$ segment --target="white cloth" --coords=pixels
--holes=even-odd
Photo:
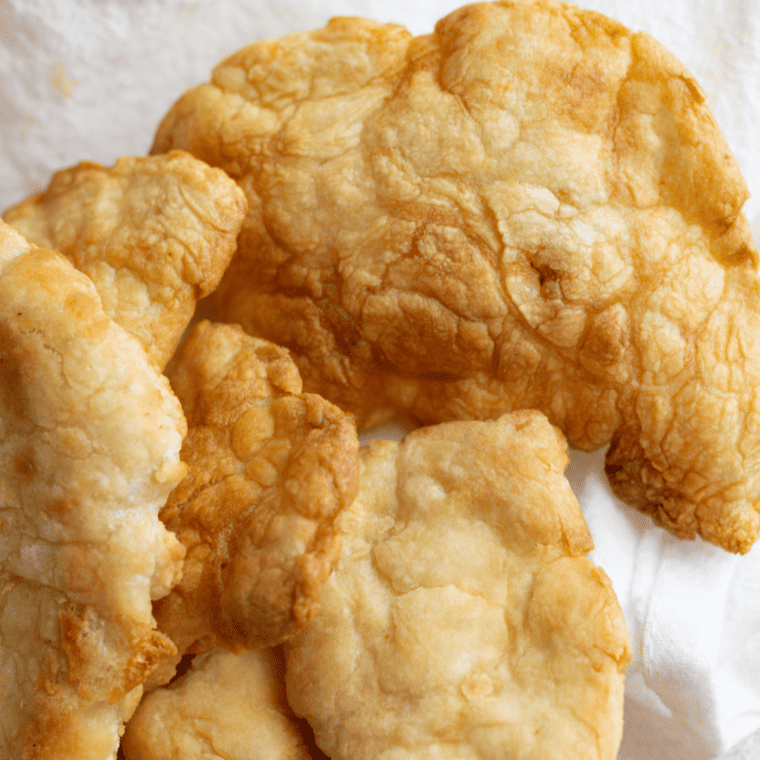
[[[626,676],[627,712],[636,716],[628,722],[619,760],[667,759],[702,760],[718,758],[753,731],[760,730],[760,546],[755,546],[749,554],[740,558],[699,540],[691,542],[680,541],[654,526],[648,518],[627,507],[611,495],[603,471],[603,453],[586,454],[574,451],[567,475],[580,502],[596,545],[590,557],[610,574],[633,641],[633,658]],[[664,740],[661,754],[653,753],[657,734]]]
[[[429,32],[437,19],[462,4],[462,0],[113,0],[0,0],[0,211],[47,185],[53,170],[87,159],[109,164],[119,155],[146,153],[160,117],[188,86],[207,79],[212,65],[252,40],[320,26],[333,15],[358,15],[405,24],[413,33]],[[634,641],[634,657],[627,679],[626,724],[619,760],[757,760],[760,756],[760,546],[744,557],[734,557],[702,542],[681,543],[611,497],[602,470],[603,455],[574,453],[568,472],[590,526],[596,545],[593,557],[612,577]],[[760,121],[760,2],[753,0],[582,0],[578,4],[613,16],[631,28],[647,30],[685,63],[708,94],[708,100],[738,159],[753,194],[745,209],[756,234],[760,231],[760,153],[755,149]],[[396,438],[403,434],[404,426],[382,433]]]

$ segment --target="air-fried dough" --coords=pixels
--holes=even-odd
[[[749,193],[698,85],[681,64],[646,33],[634,33],[602,15],[550,0],[468,5],[438,22],[434,34],[412,38],[401,26],[337,18],[322,29],[249,46],[215,67],[211,82],[188,91],[165,117],[155,138],[154,152],[180,147],[229,172],[246,192],[250,207],[234,260],[218,292],[227,319],[293,350],[306,387],[357,414],[361,427],[401,410],[426,423],[459,418],[494,418],[513,408],[539,408],[565,432],[572,445],[589,450],[613,442],[608,468],[616,492],[682,538],[699,535],[729,550],[746,552],[760,534],[760,294],[756,252],[741,208]]]
[[[565,440],[538,412],[520,411],[491,422],[457,422],[422,428],[401,442],[374,441],[362,452],[361,491],[343,518],[343,546],[339,562],[322,589],[320,614],[287,647],[286,691],[293,710],[310,721],[320,748],[333,759],[519,758],[523,760],[614,760],[622,733],[624,673],[630,658],[630,643],[623,617],[608,577],[584,556],[593,545],[582,513],[563,474],[567,459]]]
[[[339,551],[336,520],[358,491],[358,441],[353,419],[317,395],[301,393],[301,380],[287,350],[245,334],[239,327],[203,321],[193,328],[172,365],[169,378],[187,416],[189,431],[182,449],[182,457],[190,472],[169,498],[160,516],[188,550],[182,582],[153,608],[160,630],[169,635],[180,651],[204,651],[218,642],[234,650],[277,644],[307,623],[317,610],[319,589],[335,562]]]
[[[105,315],[93,284],[60,254],[32,247],[21,236],[0,221],[0,559],[0,756],[9,760],[103,760],[115,757],[123,722],[137,705],[145,678],[160,661],[176,651],[170,639],[155,630],[151,601],[167,593],[179,577],[184,549],[158,519],[158,511],[187,470],[178,457],[187,424],[166,379],[155,370],[139,342]]]
[[[88,161],[55,173],[48,188],[7,211],[3,219],[36,245],[61,252],[94,282],[109,317],[140,339],[154,364],[162,370],[174,351],[195,309],[196,301],[214,290],[230,261],[247,207],[242,191],[224,173],[178,151],[162,157],[123,157],[107,168]]]
[[[281,662],[269,647],[237,655],[218,649],[197,656],[192,663],[192,669],[169,687],[155,690],[142,701],[126,729],[123,742],[126,760],[308,760],[309,756],[285,699]]]

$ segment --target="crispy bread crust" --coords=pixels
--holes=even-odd
[[[155,630],[151,601],[166,593],[180,575],[184,549],[158,519],[158,510],[187,471],[178,456],[187,423],[165,377],[158,374],[138,341],[109,319],[90,280],[59,254],[33,247],[7,225],[0,223],[0,476],[2,555],[0,586],[0,658],[4,673],[0,752],[4,757],[103,760],[114,757],[123,723],[134,708],[145,679],[160,660],[176,651],[170,640]]]
[[[581,449],[613,444],[609,467],[614,490],[682,539],[700,536],[731,551],[746,552],[760,535],[757,398],[760,375],[760,288],[758,255],[741,209],[748,189],[698,85],[686,69],[656,41],[601,15],[553,0],[469,4],[439,21],[433,34],[412,38],[402,27],[351,18],[334,19],[322,29],[250,45],[216,66],[210,82],[191,89],[172,107],[157,131],[153,151],[181,147],[230,172],[246,193],[250,209],[241,233],[239,251],[217,294],[227,319],[293,350],[307,390],[322,394],[358,416],[360,428],[402,411],[426,423],[457,419],[489,419],[516,408],[539,408]]]
[[[183,651],[204,651],[218,642],[233,650],[277,644],[305,625],[317,613],[319,589],[336,561],[339,550],[338,518],[358,492],[358,440],[353,419],[319,396],[301,393],[301,380],[287,350],[244,333],[239,327],[204,321],[193,327],[170,371],[170,379],[187,415],[189,431],[181,453],[190,470],[162,509],[161,518],[187,548],[184,577],[171,594],[156,603],[153,609],[159,626]]]
[[[162,370],[175,350],[199,300],[216,288],[230,261],[247,207],[243,194],[224,172],[210,167],[180,150],[161,157],[121,157],[109,168],[90,161],[56,172],[46,190],[30,197],[6,212],[3,219],[36,245],[61,252],[93,281],[109,316],[141,341],[154,364]]]
[[[152,692],[142,701],[126,729],[122,745],[128,760],[309,760],[309,755],[285,698],[282,674],[283,664],[270,647],[235,655],[218,648],[193,658],[191,670],[169,686]]]
[[[593,545],[581,512],[563,473],[567,459],[564,439],[538,412],[520,411],[491,422],[454,422],[418,429],[401,442],[374,441],[363,451],[361,492],[344,518],[343,548],[337,566],[321,591],[322,612],[287,645],[287,692],[293,710],[310,721],[320,748],[334,760],[362,757],[415,758],[496,757],[526,760],[614,759],[622,733],[624,674],[632,653],[625,622],[608,577],[584,556]]]

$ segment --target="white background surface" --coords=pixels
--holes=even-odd
[[[52,171],[88,158],[109,165],[118,155],[143,154],[149,149],[157,122],[185,88],[207,79],[213,64],[253,40],[321,26],[333,15],[358,15],[405,24],[415,34],[430,32],[436,20],[463,3],[457,0],[141,0],[0,0],[0,212],[48,184]],[[760,548],[739,559],[704,544],[678,542],[611,498],[601,471],[602,456],[575,454],[568,473],[589,522],[597,547],[593,557],[612,576],[634,640],[634,659],[628,677],[625,732],[620,760],[706,760],[722,756],[737,760],[760,759],[760,737],[750,749],[730,748],[760,727]],[[645,29],[678,56],[700,82],[748,181],[753,197],[744,208],[756,233],[760,230],[760,153],[756,149],[760,123],[760,2],[753,0],[582,0],[581,6],[606,13],[634,29]]]

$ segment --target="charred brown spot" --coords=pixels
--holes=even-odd
[[[31,480],[37,471],[32,456],[27,453],[15,455],[12,461],[12,467],[15,473],[26,480]]]
[[[76,500],[66,499],[57,499],[49,502],[46,509],[47,513],[51,516],[63,520],[67,519],[78,511],[78,506]]]
[[[61,612],[60,617],[60,626],[61,646],[68,660],[70,677],[74,681],[78,680],[84,673],[85,663],[80,641],[82,636],[86,634],[84,621],[72,614]]]
[[[27,416],[27,406],[24,393],[24,375],[21,358],[16,347],[18,339],[13,326],[5,322],[0,322],[0,406],[6,409],[19,420],[24,420]]]
[[[558,282],[560,278],[559,273],[548,265],[542,264],[537,264],[534,262],[530,262],[531,268],[537,273],[539,285],[543,289],[550,283]]]

